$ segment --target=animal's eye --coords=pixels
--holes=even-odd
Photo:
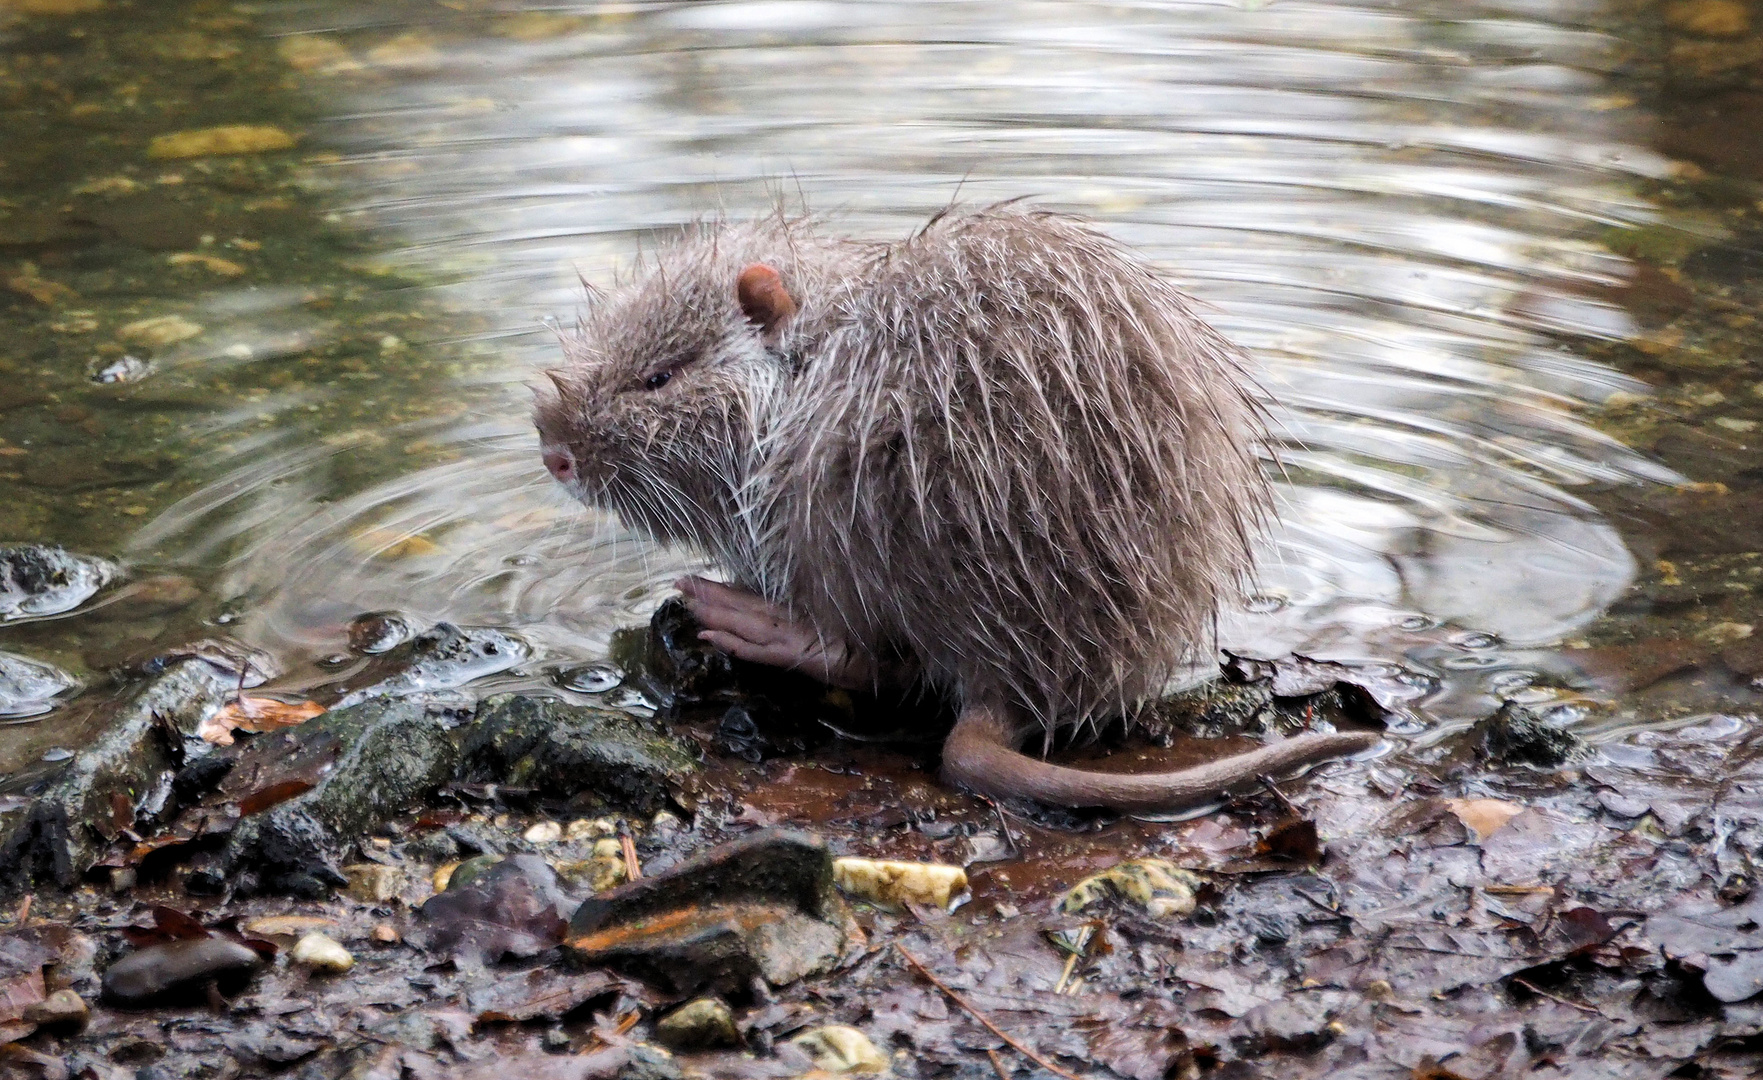
[[[648,390],[656,390],[666,386],[673,376],[673,371],[663,370],[648,377],[643,384],[644,388]]]

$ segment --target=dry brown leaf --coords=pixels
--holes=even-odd
[[[271,698],[246,695],[239,695],[200,723],[198,732],[203,739],[217,745],[232,745],[234,730],[257,733],[284,727],[296,726],[325,712],[326,708],[313,701],[285,702]]]
[[[1495,799],[1445,799],[1444,804],[1464,825],[1475,834],[1477,842],[1484,841],[1525,809],[1522,805]]]

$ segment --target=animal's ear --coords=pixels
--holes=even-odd
[[[771,266],[761,263],[753,263],[744,268],[738,276],[736,287],[738,302],[747,318],[761,328],[764,338],[768,344],[775,344],[781,335],[784,326],[797,310],[797,305],[783,284],[777,271]]]

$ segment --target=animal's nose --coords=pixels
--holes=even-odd
[[[567,482],[575,477],[575,463],[572,455],[567,450],[545,449],[542,454],[542,459],[546,468],[557,480]]]

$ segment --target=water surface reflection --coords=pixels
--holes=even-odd
[[[1450,719],[1483,710],[1493,687],[1472,678],[1489,648],[1555,642],[1597,616],[1632,580],[1636,563],[1615,529],[1575,493],[1591,484],[1672,480],[1674,475],[1588,426],[1583,410],[1642,387],[1583,354],[1585,343],[1631,336],[1630,317],[1608,297],[1630,270],[1597,241],[1602,229],[1657,221],[1636,182],[1669,174],[1671,162],[1637,144],[1637,111],[1612,78],[1621,50],[1598,3],[889,4],[800,2],[580,5],[317,3],[275,8],[281,53],[329,108],[323,134],[343,155],[315,172],[349,225],[396,238],[395,263],[486,323],[476,343],[500,359],[449,384],[468,408],[414,435],[371,422],[265,451],[242,445],[232,475],[159,516],[132,544],[137,560],[219,564],[225,592],[244,599],[234,631],[278,652],[313,657],[336,651],[348,616],[370,608],[521,628],[551,659],[596,655],[613,626],[642,618],[692,555],[662,550],[560,500],[539,470],[521,384],[557,353],[547,320],[571,319],[582,277],[603,281],[657,231],[713,212],[739,216],[798,199],[867,235],[900,235],[947,202],[1022,197],[1088,214],[1159,260],[1208,304],[1219,328],[1253,351],[1281,431],[1283,524],[1266,548],[1261,595],[1226,623],[1226,644],[1249,651],[1298,650],[1345,659],[1403,658],[1461,683],[1433,706]],[[339,455],[394,454],[417,438],[446,460],[339,492],[326,470]]]

